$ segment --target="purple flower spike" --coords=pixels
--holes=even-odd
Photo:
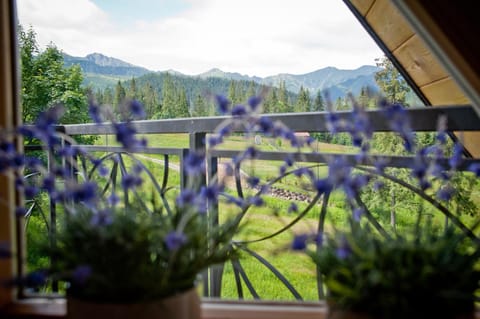
[[[260,104],[262,100],[261,97],[255,96],[253,96],[248,99],[248,104],[251,108],[254,112]]]
[[[89,114],[91,119],[96,123],[102,123],[103,121],[101,117],[100,107],[96,104],[92,102],[91,102],[89,106]]]
[[[344,237],[336,251],[336,254],[339,259],[345,259],[349,257],[352,253],[351,247],[350,246],[348,242]]]
[[[121,182],[122,186],[125,190],[132,189],[133,189],[141,185],[143,181],[138,175],[131,174],[127,174],[122,177],[122,181]]]
[[[146,116],[143,105],[137,100],[132,100],[129,104],[130,110],[133,116],[137,119],[144,119]]]
[[[202,154],[194,153],[196,152],[191,152],[186,156],[184,164],[186,172],[191,175],[197,175],[201,174],[205,172],[205,158]]]
[[[164,241],[169,251],[175,251],[177,250],[187,242],[187,238],[184,233],[180,233],[176,231],[172,231],[166,236]]]
[[[439,199],[444,201],[448,201],[452,198],[455,193],[455,189],[452,187],[448,185],[446,186],[441,188],[436,194]]]
[[[468,170],[472,172],[478,177],[480,177],[480,163],[474,163],[469,166]]]
[[[226,114],[228,111],[231,103],[225,96],[221,95],[216,95],[216,101],[218,105],[218,108],[221,114]]]
[[[112,212],[110,210],[106,209],[107,210],[102,210],[94,214],[91,219],[90,222],[92,226],[106,226],[112,224],[113,222]]]
[[[247,111],[244,105],[235,105],[232,109],[231,113],[232,115],[233,116],[238,117],[245,116],[247,113]]]
[[[295,236],[291,245],[291,248],[298,251],[305,250],[307,246],[307,241],[309,237],[307,234],[301,234]]]
[[[72,275],[73,282],[80,285],[84,285],[90,277],[92,273],[92,270],[90,266],[86,265],[80,265],[75,268]]]
[[[287,212],[289,213],[293,213],[298,212],[298,207],[296,203],[291,203],[289,207]]]
[[[195,192],[193,190],[189,189],[184,189],[179,195],[176,200],[176,204],[180,207],[184,207],[188,205],[192,205],[194,203],[196,196]]]
[[[355,208],[353,211],[353,219],[358,222],[365,213],[365,211],[361,208]]]

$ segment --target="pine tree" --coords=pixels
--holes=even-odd
[[[383,69],[375,74],[375,80],[382,91],[385,95],[388,101],[392,103],[400,103],[406,106],[406,97],[407,93],[411,90],[408,84],[398,71],[393,64],[386,56],[381,59],[376,59],[378,68],[379,67]]]
[[[309,91],[301,86],[298,94],[297,101],[295,105],[295,112],[306,112],[310,110],[310,106],[311,102],[310,100]]]
[[[245,100],[253,96],[256,96],[256,91],[255,87],[256,87],[255,83],[253,80],[249,82],[249,85],[246,94]]]
[[[201,94],[197,94],[195,99],[194,102],[192,110],[192,116],[197,117],[201,117],[210,115],[209,114],[208,109],[207,109],[205,101],[202,95]]]
[[[169,73],[166,73],[163,80],[162,91],[162,104],[160,114],[161,118],[174,118],[175,116],[176,100],[176,96],[175,87],[173,82],[172,77]]]
[[[326,110],[325,104],[321,90],[318,90],[316,95],[314,101],[311,111],[315,112],[324,111]]]
[[[282,113],[291,112],[292,110],[290,105],[286,88],[285,81],[281,81],[279,86],[278,97],[278,104],[275,110],[276,113]]]
[[[109,87],[107,87],[103,92],[103,104],[113,106],[113,99],[114,101],[113,94],[113,90]]]
[[[119,106],[123,103],[126,97],[126,92],[120,81],[118,81],[115,87],[115,90],[113,102],[114,109],[118,111]]]
[[[264,109],[264,113],[274,113],[278,104],[278,100],[276,90],[275,88],[271,88],[265,98],[265,100],[263,104]]]
[[[174,114],[175,118],[184,117],[190,117],[189,104],[187,100],[186,93],[184,88],[183,88],[179,90],[177,101],[177,107],[174,111]]]
[[[144,106],[147,120],[148,119],[152,119],[155,113],[160,113],[160,106],[157,92],[156,92],[151,84],[147,82],[148,83],[145,83],[141,90],[141,96],[142,94],[141,101]]]
[[[239,99],[239,98],[237,95],[237,89],[234,80],[231,80],[229,85],[228,92],[228,98],[231,102],[233,104],[237,104]]]
[[[129,88],[127,93],[127,97],[131,99],[138,99],[137,85],[136,84],[135,78],[132,77],[131,81],[130,79]]]

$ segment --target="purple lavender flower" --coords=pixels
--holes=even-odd
[[[219,194],[223,191],[224,187],[223,185],[219,184],[214,184],[207,186],[203,186],[200,191],[200,197],[207,199],[205,200],[217,201],[218,199]]]
[[[176,231],[172,231],[165,237],[164,241],[169,251],[175,251],[177,250],[187,242],[187,238],[185,234]]]
[[[225,96],[221,95],[216,95],[216,100],[220,114],[226,114],[228,111],[231,103]]]
[[[215,147],[217,145],[221,144],[223,142],[223,138],[219,136],[209,136],[208,139],[208,145],[211,147]]]
[[[313,185],[318,194],[321,194],[329,192],[333,189],[332,185],[328,179],[316,179],[315,181],[314,179]]]
[[[137,119],[144,119],[146,116],[143,105],[139,101],[134,99],[130,101],[129,106],[131,112],[133,116]]]
[[[450,159],[449,160],[449,164],[452,169],[457,169],[463,162],[463,146],[459,143],[455,143],[453,150],[453,153]]]
[[[15,216],[18,217],[24,217],[26,216],[28,212],[26,208],[22,206],[17,206],[15,209]]]
[[[258,123],[257,123],[260,129],[260,132],[266,134],[271,132],[274,126],[274,125],[270,119],[271,118],[265,117],[267,116],[263,116],[259,118]]]
[[[205,171],[205,159],[204,155],[195,152],[191,152],[185,157],[184,162],[184,166],[187,173],[187,174],[192,175],[199,175],[204,173]]]
[[[94,182],[84,182],[86,183],[76,185],[71,188],[66,190],[66,195],[65,193],[66,198],[78,203],[81,202],[88,204],[93,202],[97,197],[97,184]]]
[[[11,154],[15,153],[15,148],[14,144],[10,142],[2,141],[0,144],[0,151],[7,154]]]
[[[125,190],[132,189],[133,189],[141,185],[143,181],[142,178],[137,175],[133,174],[127,174],[122,177],[121,185]]]
[[[365,213],[364,209],[362,208],[358,208],[358,207],[353,210],[353,219],[358,222]]]
[[[49,175],[45,177],[42,182],[42,189],[46,190],[49,193],[51,193],[55,191],[55,178],[53,175]]]
[[[188,189],[183,189],[176,199],[176,204],[181,208],[186,206],[193,205],[195,201],[196,197],[196,193],[191,189],[190,189],[186,188]]]
[[[291,246],[292,249],[298,251],[305,250],[307,246],[307,241],[309,237],[307,234],[299,234],[301,235],[296,235],[293,240]]]
[[[249,203],[254,206],[259,207],[263,205],[264,205],[264,201],[261,197],[257,196],[253,196],[248,199],[248,201]]]
[[[251,110],[255,111],[257,108],[261,103],[262,102],[262,98],[258,96],[253,96],[248,99],[248,105],[250,106]]]
[[[92,274],[92,269],[90,266],[86,265],[78,265],[73,271],[72,275],[72,279],[74,283],[80,285],[84,285],[91,276]]]
[[[115,123],[113,124],[116,134],[116,138],[118,142],[122,144],[122,147],[128,151],[137,151],[142,149],[146,147],[146,140],[142,139],[140,140],[136,138],[135,133],[136,135],[136,130],[131,122],[123,122],[119,123]]]
[[[337,247],[336,252],[336,254],[339,259],[345,259],[349,257],[352,253],[351,247],[346,238],[343,237],[340,243],[339,247]]]
[[[247,115],[247,111],[244,105],[236,105],[232,108],[231,114],[235,117],[241,117]]]
[[[100,107],[92,101],[91,101],[89,105],[89,110],[88,110],[90,118],[94,121],[94,122],[99,124],[103,122],[103,121],[101,117]]]
[[[114,193],[112,193],[107,199],[107,203],[112,206],[116,206],[120,201],[120,198]]]
[[[439,199],[444,201],[448,201],[452,198],[455,193],[455,189],[451,186],[450,185],[446,185],[439,190],[436,195]]]
[[[28,287],[38,287],[43,286],[46,282],[46,272],[42,270],[38,270],[30,273],[24,278],[24,284]]]
[[[93,226],[100,226],[100,227],[109,225],[113,223],[113,220],[112,211],[108,209],[104,209],[94,213],[89,223]]]
[[[247,178],[247,182],[250,187],[257,187],[259,185],[260,181],[260,179],[259,178],[255,176],[252,176]]]
[[[289,207],[287,211],[289,213],[293,213],[298,212],[298,207],[296,203],[292,202]]]
[[[37,187],[29,185],[28,185],[24,187],[24,194],[27,199],[31,199],[36,196],[39,192],[40,191]]]
[[[478,177],[480,177],[480,163],[475,163],[471,164],[468,168],[468,170],[472,172]]]
[[[108,175],[109,171],[109,169],[104,165],[99,165],[98,168],[98,172],[100,176],[104,177]]]

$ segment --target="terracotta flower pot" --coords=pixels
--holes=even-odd
[[[182,293],[171,297],[150,302],[129,304],[107,304],[90,302],[68,297],[67,300],[67,318],[74,319],[150,319],[158,318],[159,319],[201,319],[200,298],[195,288]]]

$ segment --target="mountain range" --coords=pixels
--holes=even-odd
[[[298,93],[301,87],[309,90],[310,94],[314,95],[319,91],[328,91],[331,99],[345,96],[349,92],[357,96],[363,87],[368,87],[373,91],[378,91],[378,87],[375,82],[374,75],[381,69],[375,66],[365,65],[353,70],[344,70],[333,67],[327,67],[309,73],[296,75],[284,73],[266,77],[250,76],[235,73],[225,72],[217,68],[212,69],[206,72],[196,75],[186,75],[174,70],[163,71],[177,76],[184,77],[205,79],[210,78],[218,78],[227,80],[248,81],[253,81],[259,84],[269,85],[278,87],[282,81],[287,89],[293,93]],[[141,77],[150,73],[163,73],[154,71],[125,62],[121,60],[98,53],[93,53],[83,57],[77,57],[64,54],[64,61],[66,66],[70,66],[75,64],[79,64],[84,74],[85,80],[85,84],[99,88],[103,88],[115,85],[117,81]]]

